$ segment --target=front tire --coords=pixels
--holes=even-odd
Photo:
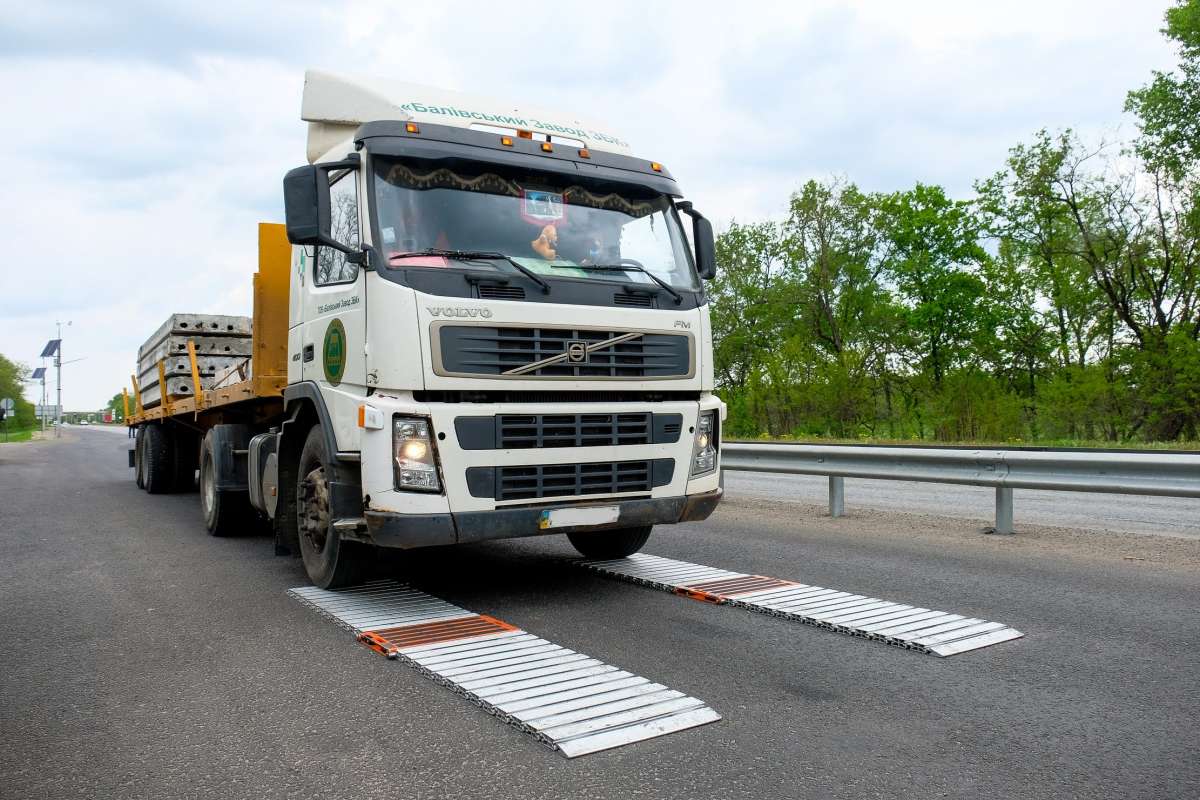
[[[361,543],[343,540],[333,528],[330,511],[328,482],[332,474],[322,426],[318,424],[311,427],[301,452],[297,474],[295,507],[301,555],[307,573],[313,584],[324,589],[335,589],[359,582],[366,570],[367,550]]]
[[[575,532],[567,534],[568,539],[580,554],[589,559],[611,559],[627,557],[637,552],[645,545],[652,531],[652,525],[627,528],[596,531]]]

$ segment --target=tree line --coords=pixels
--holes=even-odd
[[[940,186],[923,184],[892,193],[865,193],[848,179],[810,180],[792,195],[784,220],[733,224],[717,240],[721,273],[711,286],[715,365],[720,394],[731,407],[725,435],[997,441],[1181,442],[1200,438],[1200,0],[1183,0],[1167,10],[1165,34],[1179,46],[1179,66],[1129,93],[1125,107],[1138,120],[1138,136],[1130,142],[1089,142],[1069,131],[1041,131],[1011,149],[1001,170],[975,182],[975,197],[955,200]]]
[[[5,423],[10,430],[22,430],[35,427],[36,421],[34,405],[23,397],[24,385],[30,372],[23,364],[13,361],[0,354],[0,399],[12,399],[14,403],[14,411],[6,416]]]

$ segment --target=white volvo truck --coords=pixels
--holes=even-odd
[[[714,391],[709,311],[703,281],[715,275],[713,232],[662,164],[637,156],[608,128],[574,117],[401,83],[352,79],[313,71],[307,72],[301,117],[308,123],[308,163],[284,177],[287,240],[291,243],[284,362],[282,288],[273,304],[269,225],[263,229],[254,318],[255,355],[243,382],[191,396],[131,411],[138,481],[152,492],[192,486],[197,466],[206,523],[215,536],[243,529],[251,512],[272,520],[278,551],[299,551],[312,582],[329,589],[358,579],[373,547],[412,548],[561,533],[587,557],[619,557],[639,550],[655,525],[705,519],[719,502],[719,433],[724,407]]]

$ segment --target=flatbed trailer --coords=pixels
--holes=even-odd
[[[206,493],[204,504],[207,519],[215,507],[223,504],[224,533],[235,533],[262,521],[261,516],[252,513],[235,458],[228,458],[210,485],[204,485],[205,449],[210,431],[221,425],[227,430],[252,432],[267,429],[282,422],[287,374],[288,302],[291,247],[283,224],[260,223],[258,234],[259,264],[253,279],[252,346],[247,378],[230,384],[206,389],[202,386],[193,341],[187,342],[194,394],[176,398],[164,393],[158,406],[144,409],[137,377],[131,375],[132,395],[123,389],[126,425],[135,432],[135,443],[128,460],[136,471],[137,485],[153,494],[195,490],[197,469],[201,470],[201,490]],[[221,461],[218,451],[223,449],[230,455],[241,454],[249,442],[226,436],[212,446],[211,457]],[[165,387],[164,360],[158,362],[159,384]],[[229,489],[230,476],[239,484],[237,489]],[[214,533],[214,520],[206,519]]]
[[[168,419],[204,428],[205,422],[218,423],[220,415],[228,413],[251,414],[261,419],[281,414],[283,391],[287,384],[287,318],[289,267],[291,249],[283,224],[261,223],[259,227],[259,267],[254,276],[253,341],[248,378],[230,385],[206,390],[202,387],[194,347],[189,347],[194,393],[192,397],[178,398],[164,397],[159,406],[143,409],[136,375],[131,377],[133,386],[132,409],[129,393],[124,393],[126,425],[133,428]],[[165,358],[158,363],[161,372]]]

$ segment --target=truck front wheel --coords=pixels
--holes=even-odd
[[[332,526],[329,501],[329,483],[331,472],[322,426],[318,424],[311,428],[301,452],[297,474],[296,507],[298,535],[302,559],[309,578],[316,586],[326,589],[340,588],[358,582],[365,571],[367,552],[361,543],[342,540]]]
[[[567,534],[569,540],[579,553],[589,559],[608,559],[621,558],[637,553],[644,545],[652,532],[652,526],[647,525],[629,528],[588,532],[575,532]]]

